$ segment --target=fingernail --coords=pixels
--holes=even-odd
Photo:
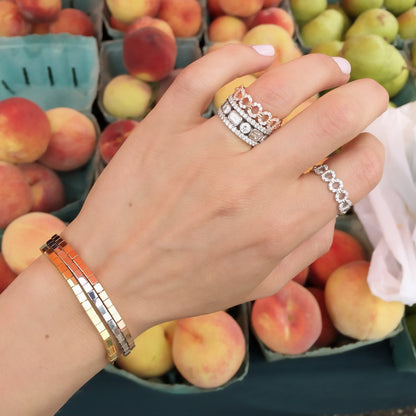
[[[351,66],[349,62],[345,58],[339,57],[332,57],[332,58],[339,67],[341,71],[345,74],[350,74],[351,70]]]
[[[273,46],[272,45],[264,44],[262,45],[252,45],[252,48],[259,54],[265,56],[274,56],[275,54],[275,50]]]

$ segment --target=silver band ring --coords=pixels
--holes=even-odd
[[[281,126],[282,122],[279,118],[273,117],[271,113],[267,111],[263,111],[261,104],[254,102],[252,98],[245,90],[244,86],[240,86],[235,89],[234,93],[230,95],[217,111],[218,116],[222,121],[235,135],[248,144],[253,147],[262,142],[275,130]]]
[[[352,205],[351,201],[348,199],[349,195],[347,191],[343,188],[343,184],[342,180],[338,179],[335,174],[334,170],[329,169],[326,164],[320,164],[313,167],[314,172],[321,177],[322,180],[328,184],[328,188],[334,195],[335,199],[338,204],[339,215],[343,215],[347,213]]]

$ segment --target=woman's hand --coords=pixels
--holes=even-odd
[[[382,146],[374,137],[360,132],[387,108],[388,96],[384,89],[373,80],[360,80],[346,84],[348,77],[331,57],[311,54],[268,70],[246,90],[276,117],[283,118],[302,102],[318,92],[334,88],[273,134],[264,142],[252,149],[231,132],[216,115],[208,120],[201,117],[218,89],[236,77],[263,70],[271,64],[273,58],[261,55],[249,46],[229,45],[209,54],[184,69],[156,107],[138,126],[99,177],[77,218],[62,234],[78,252],[104,286],[135,336],[148,327],[161,321],[218,310],[275,292],[297,273],[329,248],[338,204],[318,175],[304,172],[343,145],[343,150],[330,158],[328,164],[343,181],[353,203],[365,196],[381,178],[384,154]]]

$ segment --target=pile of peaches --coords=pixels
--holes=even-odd
[[[25,36],[31,34],[44,34],[49,33],[53,34],[64,33],[69,33],[75,35],[94,36],[95,30],[92,22],[89,16],[81,10],[74,8],[62,8],[62,4],[61,0],[52,0],[41,4],[30,0],[2,0],[0,3],[0,36]]]

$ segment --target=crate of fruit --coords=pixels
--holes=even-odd
[[[105,370],[117,376],[122,377],[142,386],[168,393],[179,394],[189,394],[209,392],[223,389],[236,382],[243,380],[248,372],[249,360],[249,330],[247,308],[248,304],[241,304],[225,311],[220,311],[208,314],[172,321],[154,326],[140,335],[135,339],[136,347],[127,357],[120,358],[114,366],[108,365]]]
[[[298,358],[308,358],[342,353],[369,345],[394,336],[402,331],[401,319],[404,312],[404,305],[399,302],[385,302],[372,294],[367,283],[367,277],[371,247],[363,228],[357,217],[352,214],[337,219],[333,242],[328,252],[316,260],[274,295],[256,301],[252,304],[250,314],[251,328],[267,361]]]

